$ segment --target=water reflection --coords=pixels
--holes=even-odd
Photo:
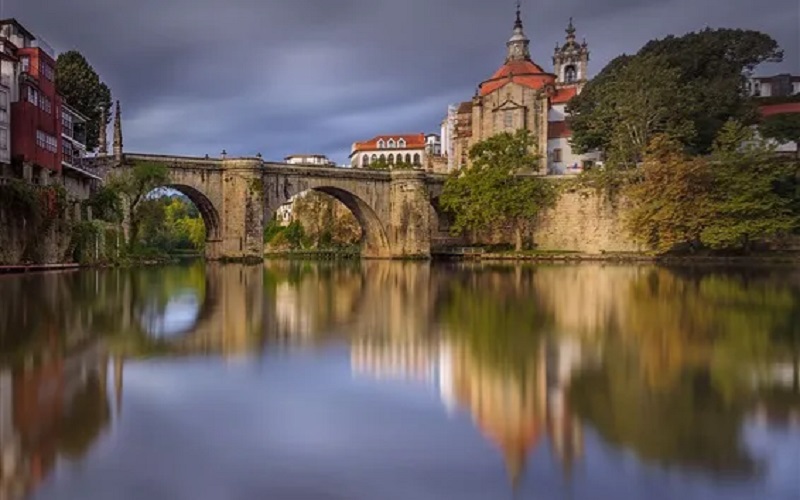
[[[16,498],[43,482],[58,461],[84,462],[123,411],[123,371],[159,359],[176,379],[201,382],[202,373],[188,370],[180,359],[209,359],[204,369],[213,370],[213,359],[250,360],[258,366],[273,365],[271,389],[253,387],[257,375],[213,375],[224,388],[203,392],[204,405],[225,406],[220,391],[242,393],[241,412],[280,416],[288,409],[264,409],[290,393],[293,406],[325,398],[332,385],[354,396],[325,403],[325,412],[355,411],[363,433],[381,416],[384,426],[416,436],[445,473],[482,479],[483,490],[449,480],[438,497],[481,498],[506,497],[510,489],[529,494],[546,491],[554,498],[638,498],[660,489],[667,498],[798,498],[800,457],[800,273],[785,269],[657,268],[646,266],[503,266],[368,262],[342,265],[277,262],[259,266],[193,264],[160,269],[96,271],[0,278],[0,446],[3,450],[0,498]],[[391,484],[423,482],[424,472],[409,476],[390,475],[369,495],[365,476],[354,479],[365,491],[348,497],[368,498],[391,491]],[[385,443],[381,457],[393,468],[404,443],[388,430],[372,439]],[[75,479],[66,472],[40,491],[44,498],[55,497]],[[314,433],[313,426],[337,432],[325,414],[312,414],[303,433]],[[307,358],[292,353],[314,353],[313,364],[325,377],[308,379],[313,369],[297,372]],[[381,394],[413,398],[387,414]],[[218,435],[204,414],[181,416]],[[277,477],[258,491],[290,494]],[[356,444],[340,445],[333,450],[343,458],[360,453]],[[351,382],[338,380],[328,366],[353,372]],[[321,491],[338,491],[340,482],[322,479]],[[337,467],[326,461],[317,472],[326,478]],[[425,430],[446,425],[453,434],[445,442],[442,433]],[[276,464],[292,460],[288,452],[270,459]],[[425,489],[412,492],[415,498],[437,497]],[[484,475],[493,461],[502,475]],[[437,410],[425,403],[427,395],[435,395]],[[264,422],[247,432],[264,433]],[[423,418],[414,404],[431,411]],[[181,483],[192,479],[178,475],[171,480]],[[223,431],[220,446],[231,446]],[[458,424],[466,417],[472,430]],[[123,439],[116,452],[128,450]]]

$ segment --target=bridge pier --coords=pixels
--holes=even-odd
[[[222,161],[223,180],[222,185],[222,239],[218,242],[212,242],[211,248],[207,252],[207,257],[213,260],[263,260],[263,216],[264,192],[261,171],[262,161],[258,159],[245,159],[226,159]]]
[[[386,225],[392,258],[431,258],[431,208],[425,172],[416,170],[393,170],[391,174],[390,193],[390,218]]]

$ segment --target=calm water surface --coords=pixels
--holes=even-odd
[[[344,265],[275,262],[260,266],[190,264],[176,267],[0,277],[0,498],[73,499],[513,499],[800,499],[800,269],[724,270],[601,265],[506,267],[372,262]]]

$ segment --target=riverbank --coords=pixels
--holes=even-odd
[[[21,274],[33,272],[60,271],[78,269],[85,266],[77,263],[66,263],[64,264],[32,264],[10,265],[0,265],[0,274]]]
[[[473,261],[488,262],[524,262],[557,263],[601,262],[620,263],[644,263],[670,265],[675,264],[716,264],[720,265],[729,264],[800,264],[800,254],[795,253],[787,254],[762,254],[733,256],[713,255],[654,255],[626,253],[585,254],[579,253],[533,253],[523,252],[519,253],[509,252],[507,253],[480,253],[460,255],[446,254],[437,255],[433,259],[440,260]]]

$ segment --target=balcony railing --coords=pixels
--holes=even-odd
[[[46,53],[52,58],[55,59],[55,52],[50,44],[38,37],[32,43],[32,47],[37,47]]]

